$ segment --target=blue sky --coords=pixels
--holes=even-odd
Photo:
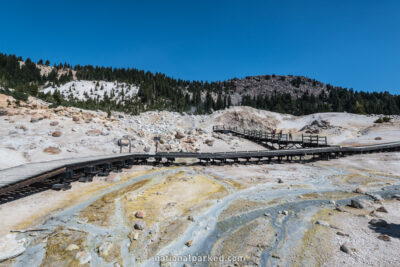
[[[29,1],[15,0],[1,2],[0,52],[14,54],[36,60],[41,58],[56,62],[67,62],[73,64],[87,64],[118,67],[130,67],[166,73],[176,78],[212,81],[251,75],[274,74],[304,75],[328,83],[358,90],[377,91],[387,90],[400,95],[400,1],[353,0],[233,1],[207,1],[116,1]]]

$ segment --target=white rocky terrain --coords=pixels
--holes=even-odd
[[[70,191],[46,191],[0,205],[0,266],[184,266],[338,266],[399,266],[400,232],[400,152],[353,156],[326,161],[261,165],[197,166],[176,166],[168,167],[134,166],[106,177],[95,177],[92,183],[73,183]],[[48,104],[32,98],[18,107],[13,99],[0,94],[0,169],[27,163],[74,157],[120,153],[116,141],[123,136],[133,139],[133,151],[142,153],[155,152],[154,136],[161,137],[159,151],[233,151],[266,149],[256,144],[233,136],[212,133],[212,125],[235,126],[250,129],[293,131],[295,139],[306,133],[320,134],[328,137],[328,143],[339,145],[356,145],[400,141],[400,118],[393,115],[388,123],[374,123],[380,115],[369,116],[343,113],[322,113],[298,117],[253,109],[248,107],[234,107],[208,115],[198,116],[168,112],[148,112],[135,116],[115,112],[109,117],[103,112],[63,107],[49,108]],[[172,261],[167,255],[210,255],[225,260],[217,262]]]
[[[130,99],[136,95],[138,91],[138,87],[130,84],[117,82],[95,81],[71,81],[60,86],[50,86],[42,90],[42,92],[52,94],[57,90],[61,95],[67,99],[72,98],[70,97],[80,100],[86,100],[90,99],[97,100],[103,100],[105,96],[112,100],[116,100],[117,102],[124,101]]]

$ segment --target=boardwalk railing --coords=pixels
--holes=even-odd
[[[304,146],[328,146],[327,141],[327,136],[311,135],[306,135],[302,134],[300,139],[295,140],[290,134],[278,133],[273,133],[272,131],[258,130],[240,129],[240,128],[222,125],[213,126],[213,131],[216,132],[227,133],[231,133],[245,138],[251,140],[261,142],[281,143],[285,143],[300,144]]]

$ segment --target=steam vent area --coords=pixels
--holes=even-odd
[[[0,266],[206,266],[400,266],[400,117],[393,115],[383,121],[381,115],[360,115],[349,113],[320,113],[298,116],[276,113],[244,106],[234,106],[205,115],[195,115],[165,111],[148,111],[137,115],[115,112],[92,111],[73,107],[53,106],[42,100],[32,97],[18,103],[12,96],[0,95]]]

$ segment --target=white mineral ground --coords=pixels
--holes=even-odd
[[[46,191],[0,205],[0,266],[160,266],[154,256],[177,255],[207,255],[244,257],[235,263],[239,266],[400,266],[400,260],[400,153],[379,153],[302,164],[296,163],[260,165],[154,167],[150,166],[135,166],[120,173],[113,173],[108,177],[95,177],[92,183],[73,183],[71,191]],[[183,115],[169,112],[149,112],[136,116],[115,113],[110,119],[104,113],[68,108],[48,109],[46,104],[34,99],[17,107],[0,95],[0,108],[8,113],[0,117],[0,169],[26,163],[73,157],[117,153],[116,140],[125,135],[134,139],[134,151],[154,151],[153,136],[161,136],[160,151],[232,151],[265,149],[253,143],[227,135],[212,134],[212,126],[222,124],[247,128],[291,130],[297,134],[312,132],[328,136],[328,143],[354,145],[398,141],[400,134],[400,119],[394,116],[390,123],[374,124],[378,117],[341,113],[316,114],[300,117],[285,115],[243,107],[236,107],[202,116]],[[233,266],[233,261],[219,262],[200,262],[195,266]],[[358,197],[361,208],[345,206]],[[172,263],[162,262],[162,266],[182,266],[184,262]],[[62,132],[60,137],[53,137],[55,131]]]

